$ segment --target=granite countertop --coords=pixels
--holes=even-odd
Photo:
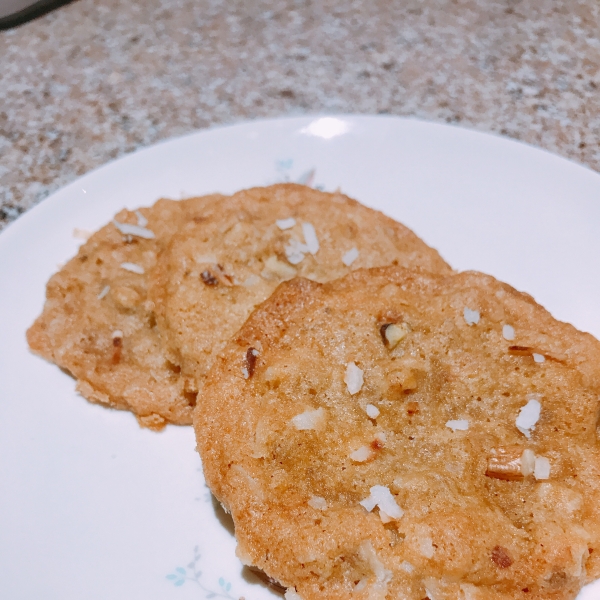
[[[331,0],[269,0],[231,3],[224,0],[79,0],[15,29],[0,32],[0,228],[57,189],[96,166],[157,141],[213,125],[261,117],[337,112],[405,114],[440,122],[449,122],[525,140],[600,171],[600,4],[595,0],[428,0],[338,2]]]

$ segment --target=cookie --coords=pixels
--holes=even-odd
[[[448,274],[451,270],[438,254],[406,227],[377,211],[368,208],[340,193],[325,193],[297,184],[279,184],[239,192],[221,202],[216,210],[198,222],[189,222],[173,239],[167,250],[159,256],[157,267],[153,272],[150,294],[155,306],[158,324],[169,351],[169,360],[180,366],[187,377],[195,377],[199,387],[215,356],[256,306],[267,298],[282,281],[301,276],[322,282],[338,278],[358,268],[396,264],[409,267],[419,267]]]
[[[287,600],[366,600],[390,598],[408,600],[485,600],[574,599],[583,584],[600,576],[600,454],[597,428],[600,404],[600,343],[591,336],[555,319],[530,297],[489,276],[474,272],[440,275],[391,267],[357,271],[326,285],[300,278],[282,284],[252,315],[216,359],[202,389],[193,417],[207,484],[233,517],[240,560],[261,569],[288,589]]]
[[[195,399],[195,392],[180,375],[178,366],[168,362],[155,321],[152,303],[148,299],[148,274],[155,265],[158,249],[188,220],[201,219],[204,212],[220,201],[221,196],[215,195],[181,201],[159,200],[153,207],[133,212],[124,210],[116,215],[114,221],[99,230],[80,248],[77,255],[48,281],[43,312],[27,332],[27,340],[32,350],[70,372],[77,380],[77,390],[90,401],[111,407],[133,411],[142,426],[160,430],[166,422],[191,425],[191,414]]]

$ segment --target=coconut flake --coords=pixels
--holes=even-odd
[[[368,460],[372,457],[373,453],[371,449],[367,446],[363,446],[352,452],[349,456],[350,459],[356,462],[364,462]]]
[[[259,283],[261,278],[256,275],[252,274],[244,281],[242,285],[245,287],[251,287]]]
[[[395,520],[399,519],[403,516],[404,512],[398,505],[394,497],[386,486],[376,485],[370,488],[370,496],[359,502],[369,513],[377,506],[385,512],[385,516]]]
[[[145,272],[143,267],[134,263],[129,262],[125,262],[123,263],[119,266],[125,270],[141,275],[145,273]]]
[[[131,235],[139,237],[146,239],[155,239],[155,234],[150,230],[145,228],[138,225],[134,225],[125,223],[121,223],[113,220],[113,223],[118,230],[124,235]]]
[[[516,427],[528,438],[530,438],[531,433],[539,419],[541,410],[541,405],[537,398],[531,395],[527,404],[521,408],[518,416],[516,420]]]
[[[323,423],[325,416],[325,412],[323,408],[319,408],[315,410],[308,410],[295,416],[291,420],[292,425],[298,430],[315,430]]]
[[[375,498],[374,498],[372,494],[371,493],[368,497],[363,500],[359,502],[368,512],[370,512],[377,506],[377,502]]]
[[[425,536],[420,538],[419,539],[419,550],[422,555],[429,559],[433,557],[435,549],[433,545],[432,537]]]
[[[358,258],[359,254],[358,248],[354,247],[342,255],[342,260],[343,264],[349,267],[349,266]]]
[[[525,449],[521,456],[521,464],[520,468],[522,475],[526,477],[533,474],[535,469],[535,463],[536,459],[535,454],[531,449]]]
[[[535,459],[534,476],[536,480],[545,480],[549,479],[550,473],[550,464],[549,460],[545,457],[536,457]]]
[[[304,258],[306,253],[309,251],[308,246],[302,243],[297,240],[292,238],[284,249],[286,256],[287,260],[292,264],[299,264]]]
[[[265,279],[273,279],[275,276],[279,278],[288,279],[293,278],[296,274],[296,269],[292,267],[284,262],[279,260],[276,256],[270,256],[265,262],[265,266],[261,274]]]
[[[515,331],[513,327],[511,325],[505,324],[506,325],[503,325],[502,333],[505,340],[511,341],[515,339]]]
[[[532,353],[533,358],[536,363],[542,363],[546,360],[544,355],[537,353]]]
[[[446,422],[446,426],[454,431],[459,430],[463,431],[468,430],[469,426],[469,421],[464,419],[459,420],[450,420]]]
[[[314,226],[310,223],[303,223],[302,228],[305,240],[305,242],[309,252],[314,255],[318,252],[319,248],[319,243]]]
[[[400,568],[406,572],[406,573],[411,574],[415,571],[415,568],[412,564],[407,561],[403,561],[400,565]]]
[[[346,371],[344,381],[346,383],[348,391],[351,395],[358,393],[361,389],[364,383],[363,372],[354,362],[349,362],[346,366]]]
[[[361,559],[367,561],[376,579],[376,584],[385,585],[391,580],[393,573],[386,569],[384,565],[377,555],[370,540],[364,540],[359,547],[359,555]],[[377,597],[385,598],[385,591],[382,595]]]
[[[91,231],[79,228],[74,228],[73,233],[73,237],[77,239],[80,239],[86,241],[94,234]]]
[[[277,227],[281,230],[286,230],[291,228],[295,226],[296,222],[295,218],[291,217],[290,218],[282,219],[276,221],[276,223]]]
[[[285,600],[303,600],[301,596],[296,592],[295,588],[287,588],[287,589],[284,595]]]
[[[148,223],[148,221],[146,217],[142,214],[140,210],[135,210],[135,214],[137,218],[137,225],[141,227],[145,227]]]
[[[98,299],[100,300],[104,298],[109,292],[110,290],[110,286],[108,285],[106,285],[97,296]]]
[[[114,330],[111,335],[112,339],[122,339],[123,337],[123,332],[120,330]]]
[[[371,404],[367,404],[365,409],[367,414],[371,419],[375,419],[379,416],[380,412],[378,408],[375,405]]]
[[[480,314],[478,310],[472,310],[465,306],[463,313],[464,319],[466,323],[470,326],[474,325],[479,323],[480,318]]]
[[[308,505],[318,510],[326,510],[327,508],[327,501],[322,497],[316,496],[312,496],[308,501]]]
[[[207,264],[213,266],[217,265],[220,261],[213,255],[195,255],[194,258],[194,262],[198,265],[203,265]]]
[[[379,510],[379,514],[381,522],[385,524],[390,522],[394,520],[392,517],[387,514],[384,510],[380,508]]]
[[[387,437],[384,431],[378,431],[374,436],[375,439],[383,444],[385,444],[387,440]]]

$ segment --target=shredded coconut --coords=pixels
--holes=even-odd
[[[296,592],[295,588],[287,588],[287,589],[284,595],[285,600],[302,600],[302,597]]]
[[[426,536],[419,538],[419,550],[421,554],[427,558],[431,559],[433,557],[435,549],[431,537]]]
[[[349,266],[358,258],[359,254],[358,248],[354,247],[342,255],[342,260],[343,264],[349,267]]]
[[[139,237],[146,239],[155,239],[155,234],[150,230],[145,228],[138,225],[134,225],[113,221],[113,223],[118,230],[124,235],[131,235]]]
[[[276,220],[276,224],[278,228],[282,230],[286,230],[292,228],[296,224],[296,220],[292,217],[289,218],[284,219]]]
[[[516,427],[528,438],[530,438],[531,433],[539,419],[541,410],[541,405],[537,398],[530,394],[530,398],[527,404],[521,408],[518,416],[516,420]]]
[[[376,485],[370,488],[370,496],[359,502],[369,513],[377,506],[384,511],[386,517],[393,519],[399,519],[403,516],[404,512],[398,505],[394,497],[386,486]]]
[[[302,228],[305,240],[306,246],[311,254],[314,255],[318,252],[319,248],[319,243],[314,226],[310,223],[303,223]]]
[[[125,270],[141,275],[145,273],[145,271],[143,267],[134,263],[129,262],[125,262],[123,263],[119,266]]]
[[[356,462],[364,462],[371,458],[373,453],[371,449],[367,446],[363,446],[352,452],[349,456],[350,459]]]
[[[149,223],[146,217],[142,214],[140,210],[136,210],[135,213],[138,223],[137,221],[138,226],[143,227],[147,227],[145,226]]]
[[[536,457],[535,459],[534,476],[536,480],[545,480],[549,479],[550,473],[550,464],[549,460],[545,457]]]
[[[521,456],[521,464],[520,468],[522,475],[526,477],[533,474],[535,469],[535,463],[536,459],[535,454],[531,449],[525,449]]]
[[[537,353],[532,353],[533,358],[536,363],[542,363],[546,360],[544,355]]]
[[[270,366],[265,370],[263,378],[267,381],[272,381],[276,379],[277,375],[277,370]]]
[[[371,419],[375,419],[379,416],[380,412],[378,408],[375,405],[371,404],[367,404],[365,409],[367,414]]]
[[[505,324],[506,325],[503,325],[502,333],[505,340],[511,341],[515,339],[515,331],[513,327],[511,325]]]
[[[232,472],[237,474],[244,478],[251,490],[259,500],[263,501],[265,496],[259,481],[253,477],[240,465],[236,464],[232,464],[231,469]]]
[[[465,322],[470,326],[474,325],[479,323],[480,318],[480,314],[478,310],[472,310],[466,306],[463,313]]]
[[[243,367],[242,368],[242,372],[244,379],[248,379],[249,377],[249,372],[247,367],[245,366]]]
[[[297,430],[315,430],[321,425],[325,417],[325,412],[323,408],[319,408],[315,410],[308,410],[295,416],[290,421]]]
[[[77,239],[80,239],[86,241],[94,234],[91,231],[83,229],[78,228],[74,228],[73,233],[73,237]]]
[[[316,496],[312,496],[308,501],[308,505],[318,510],[326,510],[327,508],[327,504],[326,500],[322,497]]]
[[[386,436],[385,432],[381,431],[375,434],[374,438],[380,442],[384,444],[387,440],[387,436]]]
[[[108,285],[106,285],[101,291],[98,295],[97,298],[101,300],[102,299],[108,294],[110,290],[110,286]]]
[[[384,593],[380,596],[384,599],[387,584],[391,579],[393,574],[391,571],[387,570],[377,555],[370,540],[364,540],[359,547],[359,556],[361,559],[366,561],[374,574],[376,579],[376,585],[385,586],[381,591]]]
[[[464,595],[464,600],[475,600],[479,597],[478,590],[477,586],[470,584],[461,584],[460,589]]]
[[[112,334],[112,339],[124,338],[123,337],[123,332],[120,330],[114,330]]]
[[[353,395],[360,391],[364,383],[363,372],[354,362],[349,362],[346,366],[346,371],[344,381],[350,394]]]
[[[281,261],[275,256],[270,256],[265,262],[265,267],[262,272],[261,275],[267,279],[273,279],[273,275],[280,278],[287,279],[293,278],[296,274],[296,269],[293,267]]]
[[[218,264],[219,260],[213,255],[195,255],[194,258],[194,262],[198,265],[202,265],[207,264],[213,266]]]
[[[259,283],[260,281],[260,277],[257,277],[259,276],[252,274],[254,275],[251,275],[244,281],[242,285],[246,287],[251,287]]]
[[[468,430],[469,426],[469,421],[467,420],[461,419],[463,420],[450,420],[446,422],[446,426],[454,431],[458,430],[465,431],[463,430]]]
[[[284,249],[286,257],[291,264],[299,264],[304,259],[305,255],[308,251],[308,246],[292,238]]]
[[[407,561],[403,561],[400,565],[400,568],[411,575],[414,572],[415,568],[412,564]]]

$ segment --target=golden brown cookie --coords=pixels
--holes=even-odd
[[[241,191],[222,201],[214,213],[206,215],[204,221],[187,223],[161,255],[152,276],[150,295],[155,304],[158,324],[169,350],[170,361],[182,367],[185,376],[195,376],[200,385],[213,359],[244,322],[254,307],[266,299],[281,282],[300,275],[317,281],[328,281],[344,275],[357,268],[394,264],[409,267],[421,267],[434,272],[450,273],[451,269],[436,252],[402,224],[339,193],[325,193],[297,184],[280,184]]]
[[[207,483],[234,518],[240,560],[261,569],[288,588],[287,599],[324,600],[406,599],[457,600],[574,599],[582,585],[600,575],[600,454],[597,428],[600,404],[600,343],[591,336],[555,319],[532,299],[487,275],[472,272],[443,276],[391,267],[359,271],[324,285],[301,278],[282,284],[252,315],[215,361],[200,394],[193,418]]]
[[[80,248],[77,255],[48,281],[44,311],[26,334],[32,350],[70,372],[77,380],[77,390],[90,401],[115,408],[131,410],[143,426],[159,430],[167,422],[189,425],[196,394],[179,374],[179,368],[167,360],[156,324],[152,305],[147,294],[148,274],[155,265],[158,249],[187,221],[201,218],[222,197],[215,195],[181,201],[160,200],[152,207],[133,212],[124,210],[116,215],[114,221],[99,230]]]

